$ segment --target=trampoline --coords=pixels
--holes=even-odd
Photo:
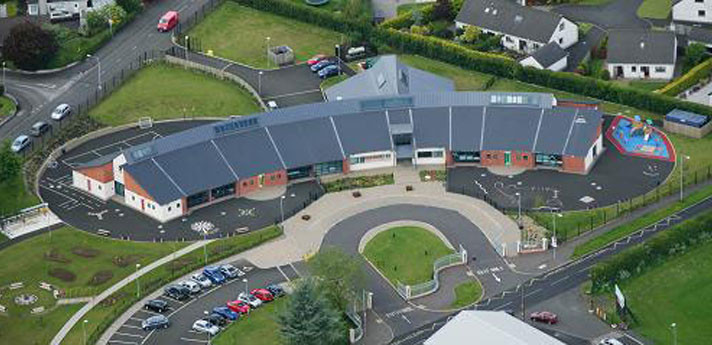
[[[622,154],[669,161],[675,161],[675,155],[672,145],[667,137],[658,129],[653,126],[651,122],[643,122],[638,115],[633,119],[622,116],[617,116],[612,122],[606,133],[607,138],[611,141]]]
[[[319,6],[327,4],[331,0],[305,0],[305,3],[312,6]]]

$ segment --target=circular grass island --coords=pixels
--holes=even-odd
[[[326,4],[330,2],[330,0],[305,0],[305,3],[312,6],[321,6]]]

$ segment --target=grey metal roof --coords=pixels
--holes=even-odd
[[[610,30],[609,34],[607,63],[632,63],[655,64],[674,64],[676,60],[676,38],[674,33],[669,31],[627,29],[623,30]]]
[[[283,167],[275,149],[263,128],[243,132],[238,135],[230,135],[221,137],[213,140],[223,154],[231,166],[240,178],[252,177],[265,172],[273,172],[284,168]]]
[[[538,49],[534,54],[530,55],[545,69],[569,55],[568,52],[561,48],[556,42],[551,42]]]
[[[345,152],[348,155],[369,152],[391,150],[391,139],[385,114],[382,110],[377,112],[368,112],[351,114],[343,116],[334,117],[335,124]]]
[[[414,124],[414,128],[413,135],[416,139],[416,148],[432,148],[443,147],[448,148],[449,144],[450,129],[449,122],[449,107],[440,107],[436,108],[430,108],[412,109]]]
[[[601,113],[595,110],[582,108],[576,111],[576,117],[570,136],[567,140],[566,146],[564,150],[564,154],[569,155],[582,156],[586,156],[595,138],[597,131],[597,129],[602,120]]]
[[[692,42],[696,42],[708,44],[712,44],[712,30],[704,28],[693,26],[690,30],[687,35],[688,40]]]
[[[397,109],[388,111],[388,118],[389,124],[393,125],[398,124],[411,124],[410,113],[408,109]]]
[[[331,101],[377,96],[397,95],[454,91],[454,84],[451,80],[411,67],[400,62],[395,55],[380,56],[371,68],[325,90],[326,98]]]
[[[484,117],[486,107],[477,106],[471,107],[460,106],[458,107],[452,107],[452,151],[480,151],[482,134],[482,128]]]
[[[537,108],[519,108],[514,111],[505,107],[488,107],[485,117],[485,124],[483,145],[481,150],[504,150],[531,151],[536,133],[539,117],[542,110]]]
[[[158,167],[153,160],[148,159],[131,165],[128,164],[124,165],[124,171],[140,184],[143,189],[158,203],[162,205],[186,196],[183,192],[179,190],[176,186]]]
[[[520,5],[508,0],[467,0],[463,5],[455,20],[467,24],[518,37],[529,39],[543,44],[549,42],[563,16],[554,13]]]
[[[316,162],[321,162],[343,160],[344,156],[342,154],[338,140],[332,124],[330,118],[326,117],[287,124],[277,125],[268,127],[285,164],[288,169],[312,165]]]
[[[545,111],[541,121],[539,134],[537,138],[534,151],[538,153],[557,154],[562,154],[564,149],[565,144],[574,116],[570,116],[572,109],[560,108],[558,109],[552,109]]]
[[[79,163],[73,168],[77,169],[96,167],[101,166],[109,163],[113,161],[117,156],[121,154],[121,152],[116,152],[114,153],[102,156],[84,163]]]

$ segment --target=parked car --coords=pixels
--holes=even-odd
[[[220,272],[227,278],[231,278],[229,279],[240,277],[245,275],[245,273],[240,270],[232,265],[230,264],[227,264],[220,266]]]
[[[333,65],[335,64],[334,62],[327,59],[324,59],[313,65],[310,68],[312,72],[317,72],[323,68],[324,68],[327,66]]]
[[[19,135],[13,142],[11,146],[11,151],[17,153],[21,152],[23,150],[29,146],[31,142],[30,138],[26,135]]]
[[[39,137],[43,135],[50,130],[51,126],[47,123],[43,121],[39,121],[34,124],[33,125],[30,130],[30,133],[32,136]]]
[[[201,291],[201,287],[198,283],[191,280],[185,280],[178,283],[182,286],[188,289],[191,294],[195,294],[200,292]]]
[[[262,305],[262,301],[250,294],[247,294],[243,292],[238,295],[237,299],[246,303],[251,307],[253,308],[257,308]]]
[[[278,109],[278,106],[276,102],[272,100],[267,102],[267,107],[268,105],[269,110],[273,110]]]
[[[280,297],[284,295],[285,293],[284,289],[280,286],[275,284],[271,284],[266,287],[266,289],[275,297]]]
[[[162,328],[164,329],[170,327],[170,321],[166,316],[162,315],[156,315],[148,318],[142,321],[141,326],[144,331],[147,331]]]
[[[60,121],[71,114],[72,110],[71,106],[67,104],[60,104],[55,108],[51,114],[51,119],[53,120]]]
[[[206,321],[207,321],[214,325],[221,327],[227,325],[227,322],[226,318],[220,315],[215,313],[211,313],[210,315],[202,319]]]
[[[200,333],[208,333],[212,336],[215,336],[220,330],[220,328],[209,322],[205,320],[201,319],[194,322],[192,326],[192,330],[193,330]]]
[[[158,32],[166,32],[172,30],[177,24],[179,20],[179,13],[176,11],[167,11],[159,20],[157,27]]]
[[[196,273],[191,276],[191,280],[195,281],[197,283],[203,288],[207,288],[212,286],[212,282],[206,276],[201,273]]]
[[[188,299],[190,296],[190,291],[186,288],[180,285],[175,284],[167,286],[164,290],[164,295],[168,296],[169,297],[180,301],[183,300]]]
[[[169,309],[169,306],[167,302],[163,300],[157,299],[147,301],[144,305],[144,309],[160,313],[162,313]]]
[[[215,266],[209,266],[204,269],[203,273],[212,283],[216,285],[222,284],[226,281],[225,277],[221,272],[219,267]]]
[[[309,59],[308,61],[307,59],[307,65],[311,66],[325,59],[327,56],[323,54],[317,54]]]
[[[274,297],[269,290],[261,288],[257,288],[259,289],[254,289],[250,291],[251,295],[252,295],[258,299],[263,302],[269,302],[274,300]]]
[[[542,311],[538,312],[535,312],[531,314],[530,315],[530,320],[533,321],[551,324],[555,324],[558,322],[558,318],[556,314],[546,311]]]
[[[239,316],[236,312],[233,311],[229,308],[225,306],[221,306],[213,308],[212,312],[232,321],[237,320]]]
[[[616,339],[612,338],[604,338],[606,339],[602,339],[599,343],[599,345],[624,345],[622,342]]]
[[[226,304],[229,309],[237,313],[244,314],[250,313],[249,312],[251,308],[248,304],[240,300],[235,300],[233,301],[228,301]]]
[[[335,65],[329,65],[322,69],[317,72],[319,77],[319,78],[324,79],[337,75],[339,73],[339,69],[338,65],[334,64]]]

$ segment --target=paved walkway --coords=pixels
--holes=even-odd
[[[49,211],[44,214],[26,218],[22,221],[11,224],[2,228],[2,233],[10,239],[13,239],[23,235],[28,234],[63,222],[53,213]]]
[[[212,242],[213,240],[195,242],[173,253],[159,259],[149,264],[142,268],[137,272],[123,279],[107,289],[92,299],[69,319],[51,341],[51,345],[60,345],[62,341],[74,326],[95,306],[125,286],[131,283],[138,278],[150,272],[154,269],[160,266],[203,246],[206,243]]]
[[[94,296],[90,296],[88,297],[67,298],[57,300],[57,305],[67,305],[74,304],[87,303],[91,301],[91,300],[95,298]]]

